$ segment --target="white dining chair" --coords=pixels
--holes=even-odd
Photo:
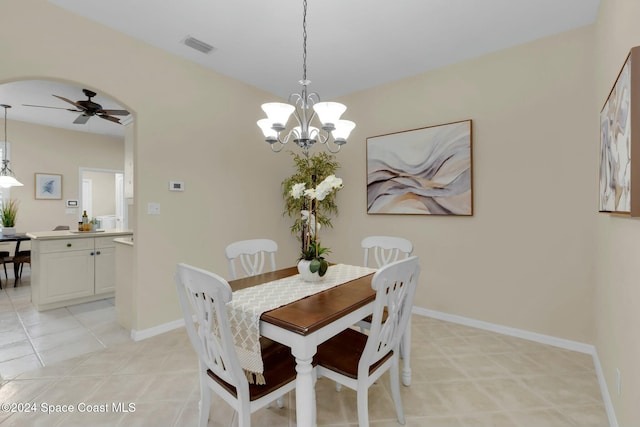
[[[368,267],[370,263],[370,258],[375,261],[375,266],[378,268],[400,259],[409,257],[413,251],[413,244],[408,239],[392,236],[367,236],[361,242],[361,246],[364,250],[364,266]]]
[[[263,272],[265,265],[265,258],[268,256],[270,263],[271,271],[276,270],[275,255],[279,247],[275,241],[267,239],[251,239],[247,240],[237,241],[230,244],[225,248],[225,254],[229,264],[229,270],[231,281],[238,278],[236,271],[235,260],[238,259],[243,271],[246,276],[253,276]]]
[[[361,245],[364,250],[364,266],[368,267],[371,261],[375,261],[375,266],[379,268],[390,263],[403,258],[408,258],[413,253],[413,245],[411,241],[402,237],[388,236],[368,236],[361,241]],[[400,355],[403,360],[402,378],[402,382],[405,386],[409,386],[411,382],[411,369],[410,365],[411,347],[411,321],[409,321],[400,346]],[[371,316],[370,316],[357,323],[357,326],[364,330],[370,329]]]
[[[227,315],[226,304],[232,300],[232,291],[227,281],[216,274],[181,263],[177,266],[176,285],[188,335],[199,359],[200,399],[199,427],[206,427],[208,423],[213,391],[238,412],[238,427],[249,427],[251,423],[251,413],[269,404],[295,388],[296,363],[288,347],[274,343],[262,352],[265,385],[249,384],[235,349]]]
[[[349,328],[321,344],[316,355],[318,377],[324,376],[356,391],[357,395],[358,425],[362,427],[369,427],[368,406],[368,388],[388,370],[390,374],[390,387],[399,423],[404,424],[405,420],[400,396],[399,375],[399,348],[402,335],[409,321],[420,270],[418,258],[414,256],[391,263],[379,269],[372,278],[372,288],[376,291],[371,326],[368,335],[354,329]]]

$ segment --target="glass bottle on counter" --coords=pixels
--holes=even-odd
[[[88,217],[86,210],[84,210],[83,213],[82,218],[82,222],[83,224],[87,224],[89,222]]]

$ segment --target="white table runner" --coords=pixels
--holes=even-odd
[[[261,384],[265,383],[263,375],[264,370],[260,348],[259,322],[261,314],[322,291],[367,275],[377,271],[372,268],[340,264],[330,266],[322,281],[312,283],[303,281],[299,274],[237,291],[233,293],[233,299],[227,305],[230,326],[234,339],[234,343],[242,366],[246,373],[250,383],[254,383]]]

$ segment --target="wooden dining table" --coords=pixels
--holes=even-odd
[[[290,347],[292,353],[296,360],[296,424],[300,427],[311,427],[316,425],[316,404],[312,360],[320,344],[372,313],[375,293],[371,287],[373,273],[320,292],[264,313],[260,318],[260,335]],[[296,266],[250,277],[234,280],[229,283],[233,291],[255,286],[298,274]]]

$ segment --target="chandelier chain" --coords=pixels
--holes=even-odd
[[[307,81],[307,67],[306,63],[307,53],[307,35],[306,26],[307,4],[307,0],[303,0],[303,81]]]

